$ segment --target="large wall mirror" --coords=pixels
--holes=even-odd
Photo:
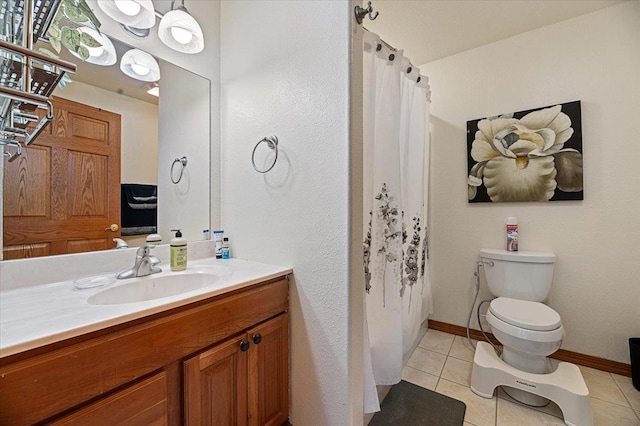
[[[112,38],[118,60],[112,66],[101,66],[83,62],[63,50],[62,58],[79,65],[77,73],[70,76],[72,82],[54,92],[54,120],[40,142],[36,140],[19,160],[3,163],[3,259],[12,259],[116,248],[113,237],[125,239],[130,247],[143,244],[149,231],[142,222],[136,236],[121,236],[122,227],[121,214],[140,215],[157,203],[157,232],[167,244],[172,236],[172,229],[181,229],[184,236],[191,241],[203,239],[203,230],[210,228],[210,177],[211,81],[167,61],[158,59],[161,78],[158,83],[159,97],[147,93],[157,84],[131,79],[120,70],[120,58],[133,47]],[[119,138],[119,151],[109,153],[106,146]],[[117,217],[106,218],[113,203],[119,203]],[[49,241],[47,235],[67,234],[62,240]],[[39,241],[27,238],[28,233],[46,235]],[[81,226],[74,225],[70,218],[87,218]],[[124,195],[123,183],[132,190],[129,201]],[[114,171],[110,162],[115,163],[118,170]],[[123,208],[131,202],[132,208]]]

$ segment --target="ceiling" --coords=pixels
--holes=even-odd
[[[365,17],[364,26],[380,35],[387,42],[398,49],[404,49],[404,53],[414,64],[419,65],[518,34],[620,3],[625,0],[408,0],[372,0],[373,9],[380,14],[374,22]],[[145,93],[147,84],[124,76],[119,70],[118,64],[110,67],[101,67],[83,63],[67,53],[63,58],[78,64],[78,73],[72,79],[157,104],[157,99]],[[164,14],[171,9],[171,0],[153,0],[155,9]],[[114,40],[119,59],[128,47]]]
[[[375,22],[365,18],[363,25],[368,29],[378,34],[382,39],[396,48],[404,50],[404,55],[410,59],[413,64],[420,65],[538,28],[552,24],[624,2],[623,0],[445,0],[372,0],[373,10],[380,13]]]

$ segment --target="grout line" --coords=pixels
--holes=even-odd
[[[446,333],[453,337],[453,339],[451,339],[451,342],[447,351],[447,358],[448,358],[450,353],[453,346],[453,344],[455,340],[455,336],[448,333]]]
[[[609,373],[616,386],[620,391],[623,396],[627,402],[628,405],[640,420],[640,414],[636,411],[631,403],[631,402],[627,396],[627,395],[620,385],[613,376],[613,374]]]

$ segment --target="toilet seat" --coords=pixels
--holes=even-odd
[[[548,306],[542,303],[508,298],[504,297],[499,297],[491,301],[489,309],[496,317],[512,325],[530,330],[541,331],[549,331],[554,330],[561,326],[561,319],[559,314],[554,310]]]
[[[559,314],[549,307],[541,303],[499,297],[492,301],[486,315],[486,319],[492,327],[508,335],[533,342],[548,343],[563,341],[564,336],[564,329],[561,323]]]

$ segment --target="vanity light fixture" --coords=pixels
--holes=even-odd
[[[148,93],[150,95],[157,97],[159,97],[159,86],[158,82],[153,82],[153,83],[148,84],[146,88],[149,89],[145,92]]]
[[[131,49],[122,56],[120,63],[120,67],[121,71],[130,77],[141,81],[152,82],[160,80],[160,71],[158,63],[153,56],[139,49]]]
[[[174,9],[175,0],[172,0],[171,5],[172,10],[166,13],[162,18],[159,24],[158,35],[161,41],[169,47],[180,52],[194,54],[202,51],[204,47],[204,39],[202,30],[198,23],[185,8],[183,0],[181,5]]]
[[[155,25],[155,11],[151,0],[97,0],[98,5],[105,14],[111,18],[124,25],[140,29],[150,28]]]
[[[103,33],[102,34],[91,28],[87,27],[79,27],[78,30],[81,33],[86,33],[99,42],[102,45],[98,47],[91,47],[84,45],[87,49],[89,53],[89,57],[84,61],[86,62],[103,66],[109,66],[115,64],[117,61],[117,56],[115,48],[110,39]],[[78,58],[83,59],[75,51],[69,50],[70,53]]]

